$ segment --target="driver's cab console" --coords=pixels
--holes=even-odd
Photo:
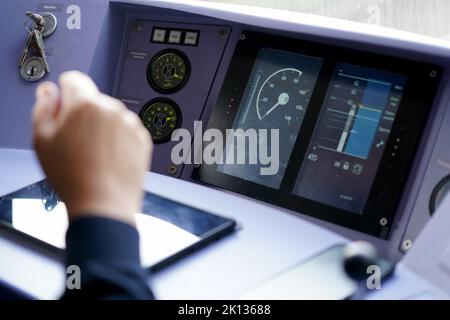
[[[75,69],[88,73],[103,91],[119,99],[140,117],[155,142],[151,172],[145,188],[173,199],[233,218],[239,227],[232,235],[168,268],[164,276],[155,275],[156,290],[164,297],[177,297],[175,282],[208,268],[212,280],[221,276],[210,270],[225,260],[253,260],[247,267],[240,262],[224,276],[237,281],[257,268],[261,268],[239,286],[235,283],[216,297],[274,298],[268,292],[280,292],[296,279],[312,279],[311,269],[359,278],[358,266],[379,262],[386,277],[394,272],[392,263],[400,262],[391,287],[405,286],[404,295],[390,296],[378,291],[372,297],[403,298],[428,290],[440,298],[450,293],[445,254],[446,246],[434,247],[433,242],[445,243],[448,236],[440,235],[439,226],[448,221],[450,178],[450,93],[448,82],[450,63],[450,44],[422,36],[334,19],[260,9],[182,1],[59,1],[5,1],[1,15],[10,27],[0,31],[4,44],[0,57],[3,62],[0,129],[0,190],[2,195],[17,190],[42,178],[33,155],[17,149],[31,150],[30,112],[36,86],[40,81],[57,79],[60,72]],[[349,298],[358,286],[335,277],[334,287],[318,298]],[[34,42],[45,44],[45,55],[38,45],[20,57],[31,28],[39,28],[39,16],[46,19]],[[211,297],[207,281],[200,280],[197,288],[184,290],[181,298]],[[309,298],[304,293],[289,289],[287,298]],[[374,247],[357,246],[348,248],[348,243],[362,239]],[[407,287],[408,277],[414,278],[420,289]],[[260,267],[273,252],[273,260]]]

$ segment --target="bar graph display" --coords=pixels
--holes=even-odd
[[[308,151],[307,156],[299,175],[295,191],[297,195],[357,213],[363,211],[377,169],[396,117],[406,81],[406,77],[402,75],[355,65],[341,63],[336,66]]]
[[[361,158],[367,159],[380,123],[382,119],[392,123],[394,121],[396,110],[388,111],[385,115],[385,110],[388,105],[388,99],[391,106],[396,106],[399,98],[395,96],[391,96],[392,83],[377,80],[369,78],[364,78],[349,74],[343,72],[343,69],[339,69],[326,102],[324,114],[324,126],[322,126],[323,133],[318,147]],[[396,85],[399,94],[402,90],[402,86]],[[388,128],[386,128],[385,133],[388,133]]]
[[[353,105],[346,120],[344,129],[339,140],[338,151],[342,151],[352,155],[367,158],[374,137],[388,96],[390,91],[390,85],[385,83],[377,83],[372,80],[368,79],[365,92],[361,102]]]

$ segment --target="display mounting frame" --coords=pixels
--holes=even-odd
[[[233,128],[233,123],[238,112],[259,51],[264,48],[279,50],[323,59],[322,66],[301,127],[279,189],[275,189],[217,171],[217,165],[201,165],[193,171],[192,178],[201,182],[228,190],[290,210],[296,213],[307,215],[384,239],[388,238],[402,193],[425,125],[442,75],[442,68],[438,66],[416,61],[338,46],[252,31],[244,31],[236,47],[215,107],[209,121],[208,128],[217,128],[225,135],[225,130]],[[345,63],[403,75],[407,77],[402,99],[398,108],[398,112],[389,136],[362,214],[340,209],[295,195],[294,188],[314,132],[327,91],[332,79],[335,67],[340,63]]]

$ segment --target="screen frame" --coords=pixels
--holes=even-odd
[[[225,236],[230,234],[236,230],[237,225],[236,221],[227,217],[220,216],[225,222],[199,235],[200,240],[185,248],[150,266],[144,266],[145,269],[153,273],[160,271],[175,263],[184,257],[189,255],[203,248]],[[64,261],[65,250],[54,245],[32,236],[22,231],[17,229],[11,224],[0,219],[0,230],[9,233],[11,236],[11,240],[18,241],[24,245],[28,245],[37,250],[42,250],[43,253],[52,256],[61,261]],[[183,206],[189,207],[207,214],[218,216],[217,214],[211,213],[199,208],[176,201],[148,191],[144,191],[144,198],[147,193],[152,194]],[[0,199],[8,198],[16,193],[46,181],[44,179],[31,184],[8,194],[0,196]]]
[[[208,165],[203,164],[193,170],[192,176],[194,180],[225,189],[290,210],[296,213],[307,215],[384,239],[388,238],[398,205],[426,122],[442,75],[442,68],[438,66],[410,60],[375,53],[252,31],[245,31],[238,42],[216,104],[209,121],[208,128],[217,128],[225,135],[225,130],[232,127],[259,51],[263,48],[285,51],[323,59],[322,66],[298,136],[288,163],[280,188],[276,190],[253,182],[245,180],[217,171],[217,164]],[[318,120],[337,63],[345,63],[405,75],[407,79],[398,111],[381,159],[363,213],[359,214],[320,203],[294,194],[295,186]],[[417,91],[423,94],[416,95]]]

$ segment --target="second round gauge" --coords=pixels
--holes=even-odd
[[[181,89],[186,83],[190,74],[190,65],[186,56],[181,51],[172,49],[162,51],[155,55],[155,56],[151,61],[147,69],[147,77],[150,84],[156,91],[163,93],[172,93]]]
[[[169,141],[174,130],[180,127],[181,123],[181,112],[176,103],[170,100],[159,98],[151,101],[145,104],[141,110],[139,115],[144,125],[149,131],[155,144]]]

